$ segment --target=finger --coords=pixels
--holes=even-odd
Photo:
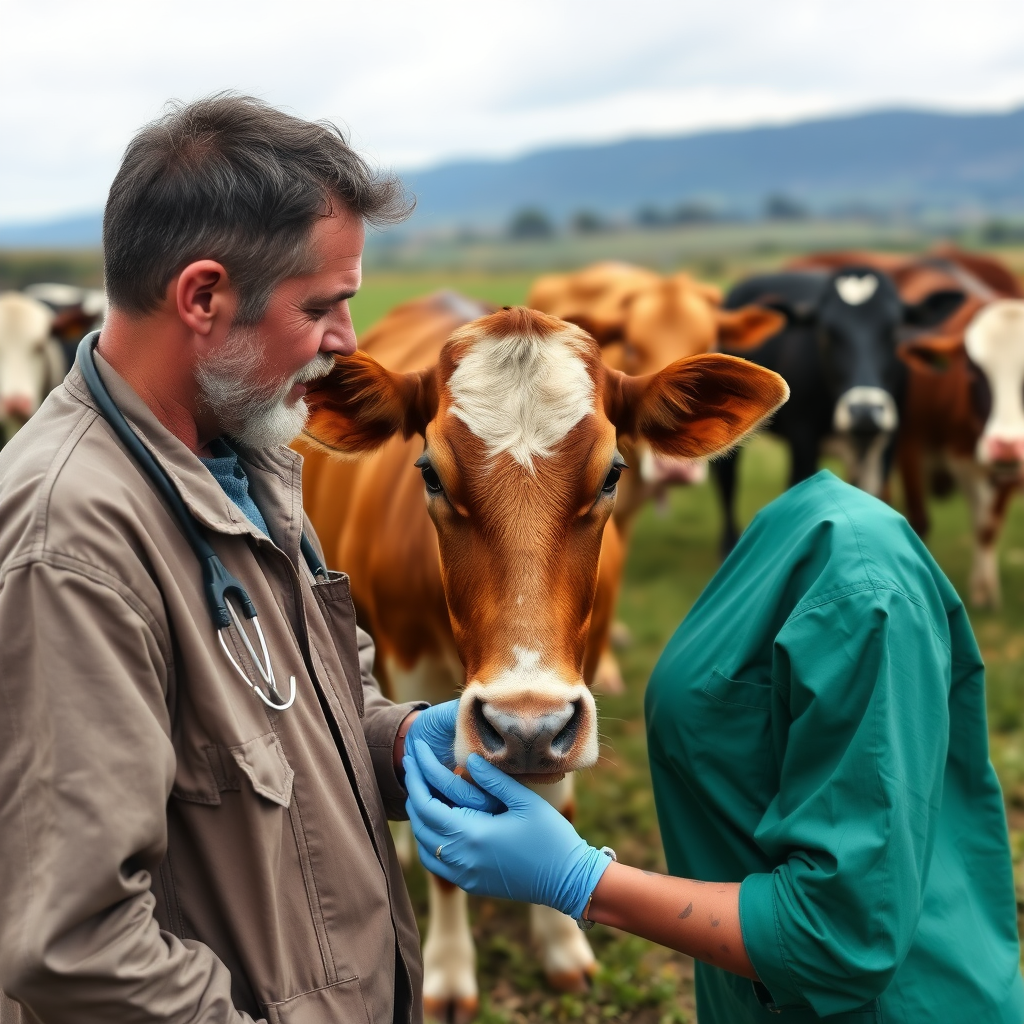
[[[474,779],[480,787],[502,802],[505,807],[524,809],[531,807],[536,800],[542,799],[524,786],[497,768],[480,755],[472,752],[468,760],[468,767]]]
[[[429,784],[455,807],[459,809],[484,812],[492,814],[501,812],[504,808],[489,795],[468,781],[455,775],[439,761],[427,745],[418,740],[414,744],[416,760],[422,776]]]
[[[453,809],[432,795],[421,771],[419,764],[415,757],[406,756],[403,760],[406,771],[405,780],[409,805],[415,809],[420,819],[433,828],[447,834],[453,829]]]
[[[429,850],[421,844],[417,845],[417,851],[422,866],[431,873],[455,885],[459,885],[459,874],[456,869],[433,856],[436,846]]]
[[[436,850],[438,846],[451,841],[426,824],[410,801],[407,805],[411,827],[417,842],[430,849]]]

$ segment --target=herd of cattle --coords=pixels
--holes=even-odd
[[[767,424],[791,449],[790,485],[812,475],[824,450],[842,456],[852,483],[885,498],[894,465],[902,480],[908,518],[920,535],[927,532],[926,494],[962,486],[971,507],[975,549],[969,596],[979,606],[997,606],[1000,597],[996,545],[1011,495],[1024,481],[1024,288],[998,260],[945,247],[914,258],[864,252],[821,253],[798,260],[781,272],[748,278],[726,295],[682,273],[667,277],[626,264],[604,263],[535,281],[526,305],[583,329],[609,379],[634,382],[604,400],[604,416],[622,415],[615,403],[650,390],[681,358],[692,383],[692,399],[672,399],[672,421],[698,423],[702,401],[715,405],[718,427],[705,424],[656,452],[641,429],[621,454],[633,471],[607,470],[615,506],[595,542],[599,547],[592,616],[579,635],[585,683],[609,692],[623,684],[610,644],[616,599],[632,525],[643,504],[674,485],[698,482],[707,475],[705,456],[737,436],[778,403],[749,394],[718,353],[739,357],[780,374],[791,396]],[[445,564],[423,494],[441,486],[435,467],[420,458],[424,444],[406,424],[387,443],[366,439],[367,458],[340,461],[306,438],[294,443],[305,456],[304,503],[331,565],[349,572],[359,619],[375,637],[381,681],[395,699],[446,700],[465,683],[466,622],[503,611],[458,606],[457,566]],[[65,373],[76,341],[104,317],[102,292],[39,284],[24,292],[0,294],[0,415],[8,432],[25,421]],[[360,339],[360,348],[388,372],[396,380],[422,380],[444,361],[445,342],[494,309],[446,291],[397,306]],[[476,1008],[475,960],[464,894],[433,877],[429,886],[431,918],[424,949],[426,1009],[441,1019],[468,1018]],[[533,907],[532,929],[548,979],[561,989],[581,989],[596,966],[590,947],[574,923],[551,910]],[[487,395],[465,392],[452,420],[473,420],[492,445],[531,468],[550,431],[543,423],[526,440],[495,419]],[[737,541],[734,507],[738,450],[710,464],[724,507],[723,553]],[[520,606],[560,599],[568,606],[590,607],[569,592],[577,581],[549,581],[542,590],[517,588]],[[579,404],[580,389],[551,362],[544,409]],[[572,815],[572,773],[541,788],[552,803]],[[471,723],[484,741],[500,717]],[[519,522],[512,531],[517,552],[528,550]],[[542,777],[544,766],[524,765],[520,771]],[[586,700],[569,702],[585,718]],[[570,486],[551,478],[549,489]]]

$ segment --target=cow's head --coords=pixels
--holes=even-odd
[[[832,409],[832,425],[849,468],[852,482],[873,493],[879,493],[883,483],[883,455],[897,429],[906,371],[897,353],[899,330],[904,327],[928,327],[941,322],[953,313],[965,298],[960,290],[938,289],[914,304],[903,302],[890,276],[872,267],[846,266],[825,277],[816,301],[789,305],[784,298],[771,303],[792,317],[815,325]]]
[[[462,765],[474,750],[515,775],[551,782],[565,772],[595,763],[598,750],[595,703],[581,676],[603,534],[623,468],[619,439],[644,438],[660,453],[689,457],[712,455],[731,446],[785,400],[789,389],[778,375],[719,353],[683,360],[652,376],[633,378],[603,365],[597,343],[579,328],[536,311],[511,307],[470,323],[453,333],[435,366],[411,375],[390,372],[363,353],[337,358],[335,370],[309,393],[309,437],[336,451],[353,456],[373,450],[395,435],[423,434],[426,444],[420,462],[428,508],[438,534],[442,578],[458,651],[467,674],[457,724],[456,757]]]
[[[903,346],[900,353],[910,363],[933,371],[962,373],[963,386],[968,392],[975,458],[995,481],[1020,480],[1024,475],[1024,299],[999,299],[988,304],[973,317],[963,337],[917,338]]]
[[[20,427],[37,409],[48,392],[64,375],[63,357],[51,338],[53,315],[50,309],[35,299],[16,292],[0,293],[0,419],[5,433],[10,434]]]

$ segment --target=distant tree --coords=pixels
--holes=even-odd
[[[550,219],[543,210],[531,207],[520,210],[513,217],[510,223],[508,231],[510,237],[516,239],[539,239],[551,237],[554,233],[554,227]]]
[[[690,224],[711,223],[718,219],[716,212],[710,205],[697,201],[687,201],[682,203],[673,210],[670,216],[672,223],[679,224]]]
[[[1011,222],[1003,219],[993,219],[983,225],[980,232],[981,240],[984,244],[1000,245],[1024,242],[1024,224]]]
[[[808,209],[797,200],[783,194],[774,194],[767,197],[764,204],[764,213],[766,218],[770,220],[796,220],[805,219],[808,215]]]
[[[663,211],[654,205],[646,204],[637,210],[635,220],[638,225],[645,228],[653,228],[665,226],[667,219]]]
[[[580,210],[571,217],[569,226],[572,231],[579,234],[593,234],[607,230],[608,226],[606,220],[597,213],[590,210]]]

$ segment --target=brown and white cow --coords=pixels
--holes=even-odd
[[[1024,299],[994,299],[975,314],[963,335],[915,339],[904,346],[903,355],[914,371],[907,399],[907,424],[898,452],[911,525],[923,535],[928,527],[924,478],[926,469],[949,469],[965,493],[971,509],[974,549],[969,581],[969,597],[976,606],[998,608],[1001,599],[997,546],[1010,498],[1024,483]]]
[[[362,467],[370,471],[348,498],[343,532],[389,559],[386,586],[378,567],[372,599],[403,609],[394,619],[379,605],[370,621],[397,695],[412,681],[418,696],[443,677],[447,698],[454,666],[465,666],[455,747],[461,764],[472,750],[533,784],[558,805],[564,805],[566,780],[598,759],[597,714],[583,671],[602,547],[621,469],[620,444],[642,438],[661,454],[691,458],[710,456],[734,444],[786,400],[786,385],[777,375],[720,353],[691,357],[650,376],[631,377],[603,365],[598,345],[581,329],[536,311],[511,307],[456,329],[433,365],[406,373],[386,369],[364,352],[337,358],[335,371],[307,396],[312,413],[307,433],[317,443],[348,456],[375,453]],[[430,880],[431,919],[424,949],[424,1004],[434,1016],[471,1016],[477,1006],[474,954],[463,892]],[[563,988],[581,987],[594,968],[593,953],[575,923],[547,908],[534,908],[533,928],[548,977]],[[438,552],[441,584],[450,617],[449,644],[433,633],[420,603],[431,550]],[[415,460],[421,474],[417,499],[436,531],[427,544],[409,515],[408,464]],[[401,631],[408,630],[422,643],[419,660],[403,666],[400,655],[410,641]]]
[[[966,495],[971,511],[974,548],[968,595],[975,606],[996,607],[1000,601],[997,545],[1009,501],[1024,479],[1024,320],[1020,320],[1024,288],[1010,269],[992,257],[944,245],[917,256],[857,252],[820,253],[800,260],[800,266],[834,266],[854,257],[889,273],[905,301],[914,302],[939,288],[959,288],[966,300],[940,328],[941,334],[908,339],[899,350],[909,369],[896,456],[903,484],[907,518],[917,533],[926,536],[929,526],[926,497],[929,482],[941,492],[952,475]]]
[[[54,316],[49,308],[37,300],[18,292],[0,293],[0,446],[16,432],[38,408],[48,393],[61,382],[66,372],[63,355],[51,335]]]

